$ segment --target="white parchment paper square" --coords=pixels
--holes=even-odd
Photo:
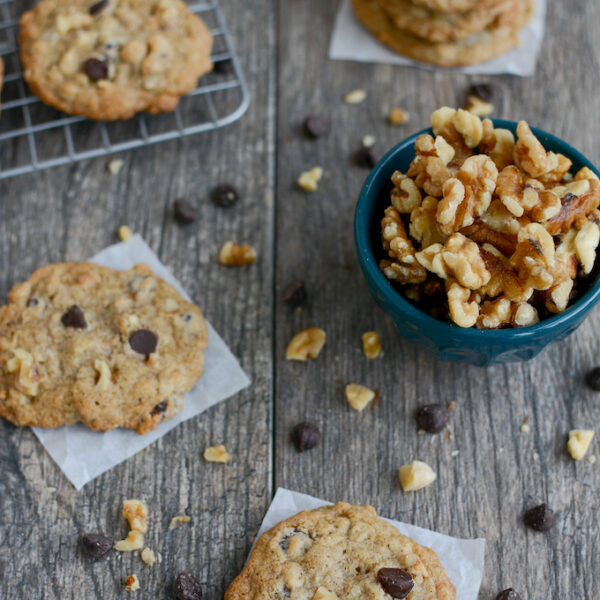
[[[479,590],[483,575],[484,565],[485,539],[461,539],[448,536],[412,525],[389,519],[384,519],[399,529],[401,533],[413,539],[419,543],[434,550],[438,555],[457,591],[457,600],[477,600]],[[284,488],[279,488],[276,493],[259,529],[256,539],[283,520],[288,518],[303,510],[312,510],[332,503],[304,494],[288,490]]]
[[[441,68],[401,56],[379,42],[356,20],[349,0],[343,0],[336,18],[329,49],[329,57],[333,59],[415,66],[431,70]],[[471,74],[496,74],[505,73],[522,76],[530,76],[534,74],[537,58],[544,35],[546,6],[546,0],[537,0],[536,7],[533,19],[520,33],[521,43],[518,47],[494,59],[476,65],[448,70]]]
[[[140,435],[131,430],[117,429],[105,433],[93,432],[83,425],[65,426],[53,429],[31,428],[53,459],[77,489],[81,489],[88,482],[154,442],[180,423],[195,416],[217,403],[224,400],[249,385],[250,381],[222,339],[208,321],[209,345],[205,352],[203,374],[191,391],[184,395],[184,408],[173,418],[159,424],[156,429],[144,435]],[[135,235],[130,241],[116,244],[105,249],[92,258],[91,262],[119,270],[127,270],[138,264],[146,264],[160,277],[175,287],[184,298],[190,299],[182,287],[139,235]]]

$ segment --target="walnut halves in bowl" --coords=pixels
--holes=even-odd
[[[573,174],[571,160],[562,154],[547,151],[524,120],[518,123],[515,134],[465,111],[445,107],[433,112],[431,119],[433,135],[422,134],[415,140],[415,156],[405,174],[397,170],[392,177],[393,188],[381,224],[382,247],[386,257],[380,260],[380,270],[412,301],[435,317],[448,319],[461,327],[492,329],[531,325],[548,316],[563,312],[576,297],[593,268],[600,239],[600,180],[590,168],[584,167]]]

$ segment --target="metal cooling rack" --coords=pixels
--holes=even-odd
[[[215,65],[214,71],[200,79],[198,87],[182,99],[174,112],[154,116],[139,114],[131,120],[101,123],[81,117],[72,117],[45,105],[31,93],[23,79],[17,46],[19,16],[33,3],[20,0],[0,0],[0,55],[4,60],[5,68],[0,121],[0,179],[107,155],[155,143],[179,138],[223,127],[239,119],[249,107],[249,94],[218,0],[190,4],[190,9],[201,17],[210,29],[214,39],[212,59]]]

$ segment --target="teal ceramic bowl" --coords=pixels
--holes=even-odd
[[[406,171],[414,155],[414,142],[419,135],[432,132],[428,128],[408,138],[390,150],[373,169],[363,187],[356,207],[354,225],[355,241],[359,262],[372,295],[379,306],[393,318],[402,336],[411,342],[426,348],[443,360],[468,363],[479,366],[486,366],[497,363],[527,360],[537,355],[547,344],[564,339],[580,325],[600,298],[600,261],[596,261],[594,269],[587,280],[588,287],[578,300],[563,313],[546,319],[535,325],[521,328],[494,330],[465,329],[436,319],[419,309],[403,297],[381,273],[378,266],[379,260],[384,257],[380,237],[380,223],[385,207],[389,205],[389,193],[392,187],[390,179],[395,170]],[[561,139],[538,129],[531,128],[547,150],[562,153],[573,161],[573,173],[585,165],[598,175],[598,171],[588,159]],[[495,127],[505,128],[515,132],[517,123],[511,121],[494,120]]]

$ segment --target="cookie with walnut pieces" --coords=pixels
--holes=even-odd
[[[16,285],[9,293],[7,306],[0,307],[0,416],[19,426],[55,427],[80,422],[96,431],[107,431],[117,427],[133,429],[142,434],[154,429],[158,423],[177,414],[182,407],[182,394],[188,391],[202,374],[204,353],[208,339],[207,327],[199,307],[183,299],[173,287],[155,275],[149,267],[140,264],[127,271],[119,271],[89,263],[50,264],[37,270],[26,282]]]
[[[476,9],[480,9],[491,8],[497,5],[502,0],[410,0],[416,5],[432,10],[450,13]]]
[[[187,4],[180,0],[42,0],[33,9],[23,14],[20,23],[20,55],[25,78],[31,89],[44,102],[67,113],[104,121],[131,118],[136,112],[145,111],[153,114],[174,111],[181,97],[195,88],[199,77],[212,70],[211,53],[213,40],[209,30],[202,20],[190,11]]]
[[[411,600],[456,600],[456,591],[436,554],[400,533],[394,526],[379,518],[372,507],[338,503],[311,511],[304,511],[283,521],[260,537],[244,569],[227,590],[224,600],[368,600],[385,600],[391,598],[407,598]]]

